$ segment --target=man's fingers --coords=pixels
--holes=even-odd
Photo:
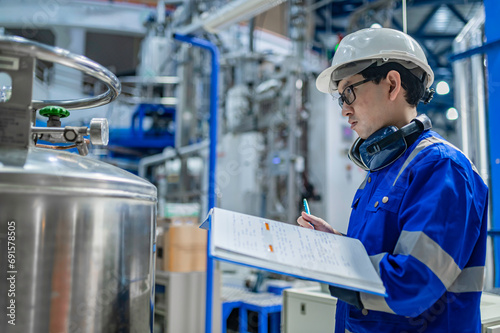
[[[310,223],[306,221],[301,217],[300,217],[297,219],[297,223],[302,227],[310,229],[314,229],[313,228]]]
[[[323,224],[324,224],[324,221],[320,218],[313,215],[302,212],[302,216],[306,222],[307,221],[313,223],[314,225]]]
[[[301,213],[303,219],[307,221],[314,222],[315,220],[314,216],[306,213],[304,212]]]

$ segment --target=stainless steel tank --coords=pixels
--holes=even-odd
[[[15,47],[12,54],[4,46],[13,40],[0,39],[0,59],[18,57],[20,65],[7,71],[13,77],[12,101],[0,105],[0,332],[53,333],[152,332],[154,289],[154,249],[156,214],[156,188],[148,182],[123,170],[100,161],[70,153],[35,147],[31,140],[42,132],[62,133],[62,128],[42,129],[30,128],[27,146],[9,131],[24,119],[16,90],[17,78],[17,71],[22,70],[24,59],[52,52],[55,58],[62,57],[68,60],[64,64],[84,62],[91,75],[109,77],[110,73],[82,56],[75,60],[67,53],[46,49],[38,44],[23,41],[28,47]],[[88,101],[66,102],[67,108],[82,108],[91,104],[99,104],[104,97],[113,100],[120,88],[115,77],[108,82],[109,92]],[[30,101],[25,104],[30,113],[32,105],[50,104],[46,101]],[[2,117],[13,119],[19,114],[12,112],[17,108],[21,115],[16,124]],[[75,133],[88,133],[80,128]],[[25,55],[33,50],[38,53]],[[87,146],[83,140],[80,145]]]
[[[0,307],[1,311],[0,332],[52,332],[57,333],[68,332],[150,332],[153,279],[152,251],[156,210],[156,188],[142,179],[120,169],[98,161],[68,153],[55,153],[36,148],[31,148],[24,168],[0,166],[0,223],[2,227],[0,271],[2,275],[0,286]],[[9,269],[7,250],[9,229],[14,231],[15,262],[13,269]],[[8,323],[7,309],[12,298],[15,302],[15,326]],[[11,282],[6,279],[11,275],[15,276],[14,297],[8,297]]]

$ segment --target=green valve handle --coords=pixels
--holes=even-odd
[[[57,116],[60,118],[65,118],[69,116],[70,112],[66,109],[62,107],[56,106],[46,106],[39,110],[39,114],[44,117]]]

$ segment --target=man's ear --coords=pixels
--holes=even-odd
[[[399,93],[402,92],[401,79],[400,73],[394,70],[390,70],[392,71],[389,71],[385,80],[389,86],[389,94],[388,96],[390,101],[395,101]]]

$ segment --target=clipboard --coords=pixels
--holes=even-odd
[[[386,290],[363,245],[359,240],[347,237],[304,228],[298,226],[222,209],[213,207],[200,227],[209,231],[209,242],[208,255],[214,259],[240,264],[264,270],[328,284],[339,287],[386,297]]]

